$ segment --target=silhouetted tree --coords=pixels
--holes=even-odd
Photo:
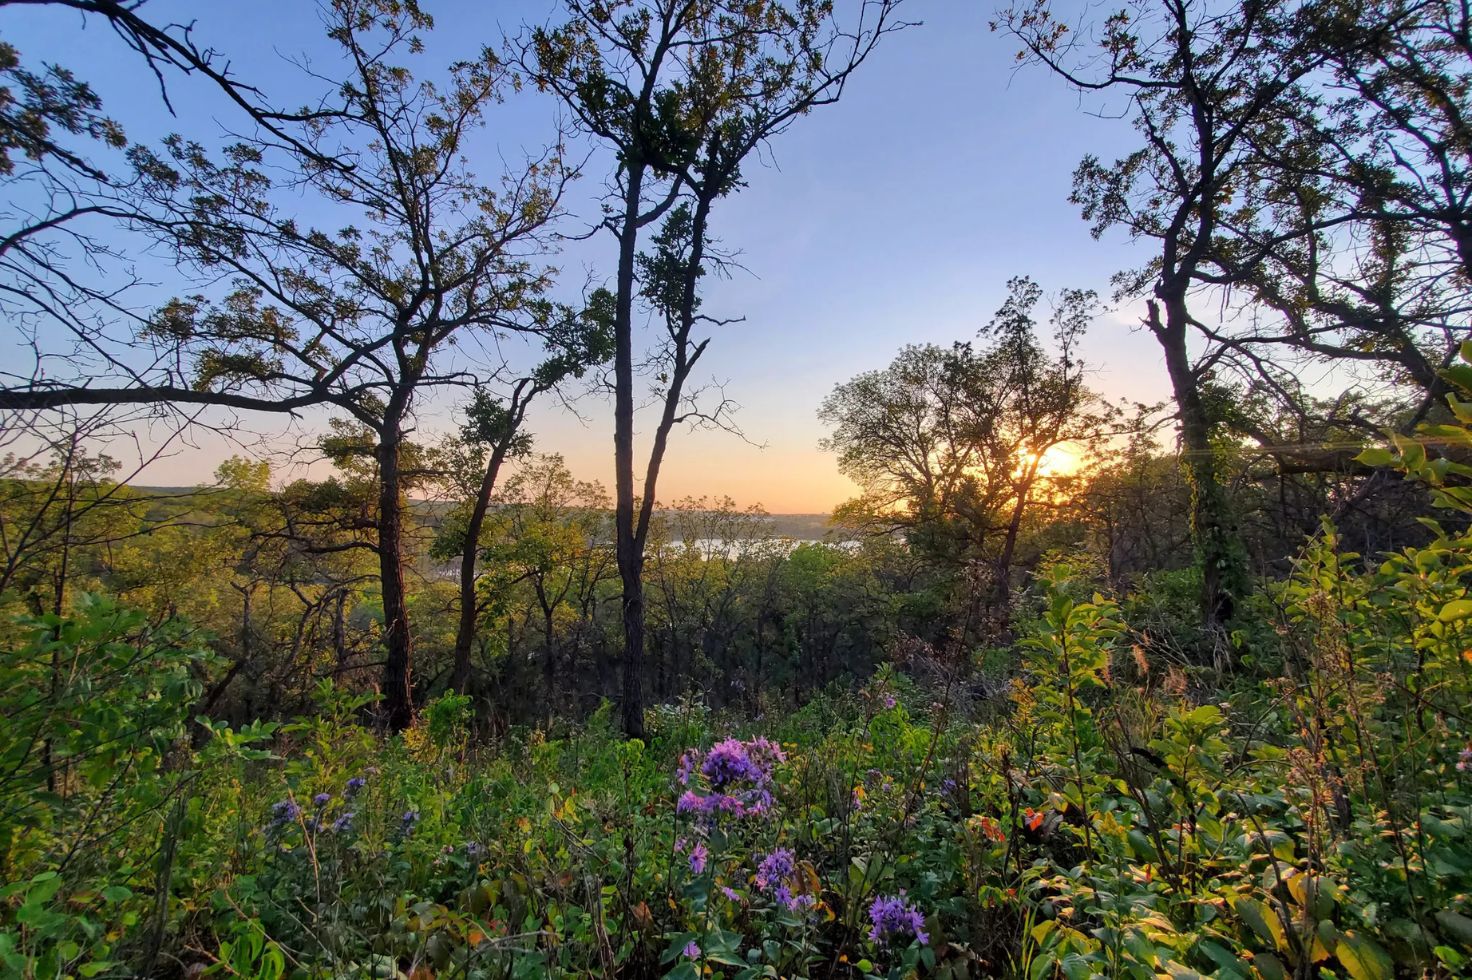
[[[1276,0],[1216,7],[1194,0],[1140,0],[1098,22],[1075,29],[1059,20],[1048,0],[1035,0],[1004,9],[993,25],[1020,40],[1026,60],[1043,65],[1082,92],[1120,93],[1126,100],[1123,110],[1141,136],[1141,147],[1110,164],[1088,155],[1076,169],[1071,201],[1079,206],[1097,238],[1113,226],[1156,244],[1158,251],[1142,268],[1117,274],[1115,282],[1119,296],[1148,296],[1144,324],[1161,346],[1177,407],[1183,453],[1192,493],[1191,527],[1202,574],[1202,614],[1208,632],[1226,649],[1222,625],[1232,616],[1237,598],[1249,587],[1245,557],[1213,442],[1216,424],[1202,386],[1221,349],[1193,362],[1188,339],[1202,323],[1192,308],[1192,294],[1205,284],[1223,284],[1213,260],[1231,229],[1222,222],[1253,162],[1253,149],[1279,127],[1282,103],[1323,60],[1309,45],[1268,43],[1277,37],[1296,37],[1293,6]]]

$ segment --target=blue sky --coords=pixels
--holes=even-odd
[[[730,494],[742,505],[760,502],[773,512],[827,511],[854,491],[819,449],[818,404],[834,384],[887,363],[903,344],[969,339],[1000,304],[1008,277],[1029,274],[1050,290],[1072,285],[1108,292],[1108,276],[1143,253],[1116,237],[1095,242],[1067,198],[1073,168],[1085,152],[1110,157],[1131,148],[1129,124],[1085,113],[1091,106],[1038,69],[1016,69],[1014,45],[986,29],[992,6],[967,0],[907,0],[906,14],[924,24],[888,39],[854,78],[842,102],[801,119],[748,174],[749,187],[719,205],[715,232],[750,271],[710,285],[705,308],[715,316],[745,316],[745,322],[722,329],[709,350],[707,370],[742,407],[737,419],[752,444],[720,432],[680,433],[673,441],[658,496]],[[107,30],[57,10],[6,10],[5,35],[29,59],[59,60],[93,83],[134,140],[178,130],[210,137],[232,118],[218,98],[185,82],[172,86],[179,117],[164,114],[150,78]],[[257,0],[237,3],[152,0],[145,9],[155,19],[194,19],[197,40],[229,54],[241,78],[262,79],[267,94],[290,104],[300,75],[281,56],[327,56],[315,7],[309,0]],[[1097,389],[1107,396],[1154,402],[1169,394],[1154,339],[1135,327],[1140,311],[1127,306],[1100,317],[1084,346]],[[526,21],[540,22],[556,9],[548,0],[425,0],[438,25],[428,39],[427,66],[468,55]],[[577,476],[611,483],[612,421],[606,405],[591,398],[579,406],[585,422],[549,408],[532,419],[540,450],[564,453]],[[495,177],[499,160],[541,145],[549,131],[551,103],[532,95],[494,109],[471,154],[482,177]],[[195,450],[164,459],[148,473],[148,483],[183,484],[207,481],[216,462],[236,449],[202,435]],[[599,240],[576,248],[559,261],[570,283],[612,274],[612,242]],[[574,194],[574,209],[589,215],[602,179],[597,160]]]

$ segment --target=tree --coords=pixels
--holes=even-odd
[[[8,205],[0,219],[0,308],[15,329],[17,343],[0,374],[0,410],[31,411],[68,405],[159,404],[161,394],[196,403],[200,399],[185,387],[168,392],[167,354],[117,340],[142,328],[144,315],[129,302],[140,279],[132,269],[130,236],[147,222],[146,201],[139,197],[144,177],[126,159],[130,146],[122,122],[105,113],[102,96],[70,67],[59,64],[28,65],[14,45],[0,42],[0,189]],[[101,0],[6,0],[0,7],[46,8],[110,28],[126,48],[138,55],[157,79],[161,100],[172,113],[170,86],[186,76],[217,90],[261,136],[324,169],[351,167],[351,162],[320,153],[305,136],[317,126],[342,115],[346,108],[330,99],[306,108],[285,111],[269,104],[258,89],[233,74],[225,58],[213,47],[199,45],[193,25],[148,20],[143,4]],[[15,416],[12,425],[26,425],[28,416]],[[115,420],[121,429],[132,416]]]
[[[488,550],[489,557],[528,586],[542,634],[542,704],[551,718],[567,695],[574,692],[576,642],[561,643],[561,633],[569,620],[581,627],[589,622],[588,601],[596,601],[597,588],[607,569],[608,499],[602,485],[575,479],[560,456],[549,456],[522,468],[508,481],[502,513],[498,515],[496,538]]]
[[[1037,337],[1034,310],[1044,295],[1036,283],[1025,277],[1009,281],[1009,297],[980,334],[988,343],[979,349],[971,343],[906,347],[886,370],[869,372],[835,388],[822,405],[819,417],[833,428],[823,447],[838,454],[841,471],[863,486],[865,495],[842,510],[880,532],[903,529],[913,544],[950,563],[981,561],[992,570],[992,609],[1005,626],[1014,556],[1025,517],[1036,496],[1049,450],[1067,443],[1092,444],[1110,433],[1114,415],[1083,384],[1085,365],[1077,358],[1076,345],[1097,311],[1093,293],[1068,289],[1061,294],[1051,315],[1054,351],[1047,351]]]
[[[732,678],[737,631],[749,625],[750,604],[743,601],[754,577],[764,572],[768,556],[781,553],[781,545],[772,540],[771,520],[759,505],[740,510],[729,496],[717,499],[686,497],[662,511],[662,532],[651,551],[651,587],[656,599],[651,605],[656,690],[662,698],[684,692],[692,682],[711,700],[726,694],[709,681],[710,676]]]
[[[466,422],[457,441],[461,490],[472,501],[460,544],[459,596],[460,604],[451,687],[462,694],[470,683],[471,653],[477,622],[476,580],[482,530],[501,469],[508,460],[530,453],[532,441],[524,426],[527,412],[535,398],[572,379],[582,377],[588,368],[606,362],[611,354],[608,307],[611,298],[605,290],[595,291],[586,310],[578,317],[564,317],[562,327],[548,334],[548,357],[529,373],[512,382],[505,400],[495,399],[483,389],[477,389],[466,412]]]
[[[830,4],[816,0],[615,0],[611,2],[565,1],[570,20],[556,28],[534,30],[520,52],[521,61],[538,86],[560,98],[586,133],[612,150],[616,160],[602,227],[612,234],[619,248],[614,291],[615,534],[623,595],[624,652],[623,725],[630,737],[643,735],[644,552],[669,433],[679,423],[719,424],[727,404],[700,408],[686,385],[710,342],[700,329],[721,323],[700,311],[698,283],[722,261],[710,248],[710,218],[714,203],[741,187],[743,163],[754,151],[812,109],[838,100],[849,78],[884,35],[905,26],[894,19],[899,0],[861,0],[854,28],[839,26]],[[661,323],[665,334],[651,361],[659,374],[655,392],[659,413],[640,489],[634,485],[635,382],[634,310],[641,296]],[[651,252],[640,255],[641,237],[663,220]]]
[[[609,546],[610,513],[606,493],[599,484],[576,480],[559,455],[522,455],[515,470],[503,482],[487,508],[474,544],[478,557],[470,605],[482,653],[510,653],[492,648],[499,628],[518,618],[526,624],[527,640],[534,642],[540,633],[540,693],[517,689],[504,691],[502,708],[509,716],[531,719],[533,707],[545,718],[554,716],[567,696],[578,692],[576,659],[591,630],[603,582],[613,559]],[[469,544],[466,523],[477,502],[472,498],[442,524],[432,554],[461,557]],[[457,649],[456,672],[462,666]]]
[[[1405,433],[1441,405],[1447,388],[1440,373],[1453,362],[1472,298],[1472,207],[1468,197],[1471,151],[1462,135],[1471,105],[1466,89],[1469,13],[1455,5],[1438,2],[1305,4],[1281,45],[1309,47],[1323,63],[1290,97],[1280,98],[1275,128],[1249,132],[1252,154],[1239,182],[1239,205],[1222,216],[1231,233],[1215,257],[1224,280],[1245,285],[1240,295],[1267,311],[1234,330],[1211,331],[1269,385],[1292,388],[1274,364],[1275,354],[1367,367],[1418,401],[1398,425]]]
[[[553,150],[493,188],[481,184],[463,163],[464,139],[509,85],[508,72],[490,55],[455,65],[443,90],[390,61],[396,53],[417,51],[431,20],[412,3],[338,0],[329,7],[329,32],[348,66],[340,112],[299,125],[299,140],[309,153],[264,135],[229,146],[218,163],[200,144],[172,136],[161,153],[134,152],[153,208],[148,228],[202,276],[232,285],[224,296],[190,295],[168,302],[150,321],[143,337],[173,353],[163,384],[98,395],[281,410],[325,402],[371,434],[377,476],[376,541],[383,597],[385,658],[382,682],[386,720],[398,729],[411,719],[413,642],[404,584],[405,489],[428,475],[405,466],[406,436],[416,408],[436,391],[469,385],[482,378],[453,348],[468,335],[550,330],[565,312],[539,299],[550,274],[532,263],[569,175]],[[296,202],[277,193],[277,183],[295,193],[310,191],[353,223],[331,232],[298,223]],[[341,166],[321,167],[319,157],[340,161]]]
[[[1229,250],[1230,227],[1224,221],[1251,166],[1254,147],[1272,139],[1281,121],[1281,106],[1323,59],[1306,44],[1274,44],[1278,37],[1303,38],[1293,28],[1293,5],[1274,0],[1218,8],[1194,0],[1139,0],[1105,19],[1095,34],[1070,28],[1056,17],[1048,0],[1031,0],[1003,10],[993,25],[1020,40],[1024,59],[1045,66],[1082,93],[1122,93],[1127,101],[1123,111],[1141,135],[1141,147],[1110,164],[1088,155],[1076,169],[1072,196],[1097,238],[1115,226],[1159,249],[1142,268],[1121,273],[1114,279],[1119,296],[1147,296],[1144,323],[1162,348],[1177,407],[1183,454],[1192,492],[1191,527],[1202,576],[1202,615],[1208,633],[1225,643],[1222,628],[1248,584],[1244,552],[1223,484],[1214,441],[1216,426],[1202,386],[1221,349],[1193,363],[1188,338],[1203,324],[1192,310],[1192,298],[1203,286],[1227,284],[1212,257]]]

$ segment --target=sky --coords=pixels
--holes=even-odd
[[[834,385],[887,364],[904,344],[970,340],[1001,303],[1009,277],[1029,274],[1046,289],[1094,288],[1107,297],[1111,273],[1140,262],[1142,250],[1116,236],[1096,241],[1067,198],[1074,166],[1088,152],[1110,159],[1133,148],[1129,123],[1109,117],[1038,68],[1018,68],[1015,43],[988,30],[991,4],[969,0],[906,0],[904,14],[923,23],[886,39],[852,80],[841,102],[802,118],[747,170],[748,187],[718,204],[713,231],[748,271],[709,283],[703,308],[713,316],[745,319],[717,331],[697,380],[718,382],[741,409],[734,419],[745,437],[717,431],[676,432],[659,482],[658,499],[729,495],[741,506],[760,503],[773,513],[825,513],[857,491],[818,444],[825,434],[817,408]],[[171,86],[177,116],[164,111],[155,85],[106,28],[57,9],[6,9],[3,35],[28,59],[58,60],[92,83],[134,140],[176,131],[209,137],[233,121],[221,101],[183,81]],[[226,53],[239,77],[259,80],[267,95],[290,104],[300,74],[286,59],[322,60],[328,50],[310,0],[152,0],[145,9],[153,20],[193,20],[196,40]],[[1127,304],[1101,314],[1082,346],[1095,389],[1108,398],[1154,402],[1170,392],[1154,338],[1137,326],[1142,309]],[[543,23],[556,12],[549,0],[423,0],[437,27],[428,37],[427,67],[473,54],[525,23]],[[578,417],[547,403],[530,420],[539,451],[561,453],[576,476],[612,485],[612,417],[609,402],[592,396],[578,403]],[[482,177],[495,177],[501,162],[542,146],[551,132],[552,104],[532,94],[493,108],[469,155]],[[149,468],[143,482],[159,486],[207,483],[217,462],[241,449],[201,432]],[[612,277],[613,242],[603,236],[571,248],[558,262],[569,285]],[[597,157],[573,194],[573,211],[592,216],[603,179]],[[252,427],[271,437],[279,422],[255,417]],[[426,415],[423,429],[449,424],[448,406],[443,416]],[[641,417],[639,452],[645,451],[651,419]]]

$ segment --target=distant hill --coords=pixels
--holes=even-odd
[[[777,536],[792,538],[798,540],[814,540],[823,538],[830,529],[828,525],[830,514],[772,514],[771,519]]]

